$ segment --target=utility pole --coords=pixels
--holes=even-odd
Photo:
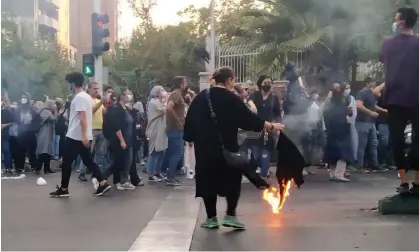
[[[103,60],[102,55],[96,55],[95,58],[95,73],[94,80],[99,86],[99,92],[101,96],[103,93]],[[96,13],[101,13],[101,0],[93,0],[93,12]]]
[[[215,65],[216,59],[215,60],[216,41],[216,31],[215,8],[215,0],[211,0],[210,8],[211,14],[211,30],[210,39],[211,41],[210,46],[211,44],[210,53],[210,68],[213,73],[215,70]]]

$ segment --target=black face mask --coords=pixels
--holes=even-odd
[[[271,85],[264,85],[263,84],[262,89],[264,92],[269,92],[271,89]]]

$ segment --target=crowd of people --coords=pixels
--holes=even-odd
[[[328,168],[331,181],[349,182],[349,171],[367,173],[397,169],[401,182],[398,192],[419,194],[418,149],[419,92],[415,80],[419,80],[419,57],[411,57],[419,52],[419,38],[413,35],[413,28],[417,21],[417,12],[411,8],[402,8],[397,11],[394,28],[395,36],[383,43],[380,59],[385,64],[386,82],[380,85],[372,78],[365,78],[364,87],[353,96],[349,84],[337,79],[330,80],[330,92],[322,98],[316,89],[307,87],[291,64],[286,65],[282,77],[287,83],[284,97],[280,97],[272,91],[273,79],[265,75],[260,76],[256,82],[257,90],[252,92],[243,86],[235,84],[235,71],[227,66],[214,71],[211,88],[197,94],[188,87],[186,77],[175,77],[169,94],[160,84],[153,87],[146,102],[136,101],[131,90],[118,91],[108,86],[100,95],[98,83],[92,83],[86,86],[84,76],[74,71],[66,76],[72,95],[65,99],[59,98],[33,102],[29,93],[23,93],[19,103],[9,101],[6,91],[2,94],[2,157],[5,175],[14,172],[19,173],[25,171],[26,158],[33,172],[40,174],[42,167],[45,174],[55,173],[50,164],[52,159],[59,160],[62,171],[61,185],[49,195],[56,197],[69,197],[69,181],[73,167],[78,167],[80,181],[87,181],[86,174],[90,174],[98,197],[111,189],[107,181],[112,174],[114,187],[119,190],[131,190],[144,184],[137,170],[137,164],[143,162],[149,183],[164,181],[169,186],[179,186],[180,182],[176,176],[183,165],[184,148],[194,148],[196,163],[196,197],[203,197],[208,217],[202,226],[211,228],[219,225],[216,216],[216,195],[227,197],[227,214],[223,224],[237,229],[245,226],[236,220],[235,210],[239,199],[243,171],[229,168],[229,159],[226,163],[225,149],[232,152],[243,151],[252,167],[266,182],[270,175],[271,157],[277,141],[279,131],[283,131],[303,153],[307,168],[317,164],[313,157],[314,150],[321,149],[325,152],[318,164],[322,163]],[[410,163],[406,162],[404,147],[404,129],[409,122],[413,130]],[[410,169],[416,170],[415,181],[410,189],[405,172]],[[304,174],[315,173],[306,169]]]

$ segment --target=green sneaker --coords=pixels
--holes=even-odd
[[[226,227],[230,227],[236,229],[244,230],[245,229],[245,225],[244,224],[239,222],[235,216],[228,216],[227,214],[224,218],[223,224],[222,225]]]
[[[210,229],[214,229],[219,228],[219,225],[217,217],[212,217],[214,218],[207,218],[201,225],[201,227]]]

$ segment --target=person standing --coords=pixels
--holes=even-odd
[[[108,110],[106,117],[107,117],[106,121],[108,129],[106,134],[109,134],[108,141],[109,139],[109,148],[113,161],[113,166],[114,182],[118,190],[132,190],[136,187],[128,181],[133,155],[133,140],[135,136],[133,134],[133,119],[126,105],[132,101],[133,97],[131,93],[127,90],[117,96],[117,104]]]
[[[407,180],[406,173],[409,165],[405,157],[404,148],[404,131],[409,120],[412,124],[412,146],[410,152],[410,166],[415,172],[415,177],[410,192],[419,196],[419,87],[418,83],[419,79],[419,38],[414,32],[414,28],[418,20],[418,13],[414,8],[408,7],[404,7],[397,10],[393,27],[393,31],[395,36],[383,42],[380,55],[380,60],[384,65],[386,79],[383,96],[383,104],[388,108],[388,122],[390,133],[393,154],[400,178],[400,185],[397,190],[401,194],[409,193],[409,185]]]
[[[179,163],[183,156],[184,148],[183,134],[183,130],[185,119],[185,106],[184,96],[189,93],[192,97],[193,100],[196,94],[187,87],[186,77],[181,76],[179,77],[175,77],[173,81],[173,91],[168,98],[167,103],[167,127],[168,147],[166,153],[168,156],[168,167],[166,183],[169,186],[178,186],[180,185],[179,181],[175,178],[176,173],[176,169]]]
[[[1,148],[3,159],[3,164],[7,173],[11,173],[12,165],[12,154],[10,144],[10,136],[9,131],[15,120],[14,112],[13,108],[10,107],[9,100],[7,93],[7,91],[4,91],[2,98],[1,119]]]
[[[260,91],[254,92],[250,98],[256,106],[257,114],[261,120],[268,121],[279,122],[281,119],[281,111],[278,97],[271,91],[273,82],[272,78],[262,74],[258,79],[256,83]],[[269,174],[271,159],[271,152],[276,147],[275,138],[272,132],[262,131],[259,135],[259,137],[254,139],[248,139],[248,144],[252,151],[252,153],[260,169],[260,173],[261,177],[266,179]]]
[[[55,134],[55,124],[56,118],[55,114],[56,108],[55,102],[52,100],[46,100],[44,107],[40,110],[39,114],[40,118],[40,128],[37,134],[37,145],[36,152],[38,164],[37,162],[36,172],[37,175],[40,174],[43,165],[45,174],[56,173],[50,169],[50,164],[51,158],[53,154],[53,141]]]
[[[82,73],[75,72],[67,74],[65,79],[71,86],[71,90],[75,95],[70,105],[69,125],[66,137],[66,151],[63,158],[61,186],[57,186],[57,190],[50,193],[50,197],[70,197],[69,190],[68,190],[71,174],[71,167],[73,162],[79,154],[84,163],[93,174],[94,177],[99,181],[99,185],[94,195],[100,196],[109,191],[112,187],[102,178],[102,174],[97,164],[94,163],[90,152],[90,143],[93,139],[92,128],[92,105],[91,98],[83,89],[84,81],[84,77]]]
[[[238,220],[236,216],[236,210],[240,196],[243,170],[230,166],[223,155],[223,148],[230,152],[237,152],[239,149],[237,134],[239,128],[248,131],[262,132],[262,130],[284,130],[284,124],[266,122],[248,109],[241,99],[232,93],[235,82],[235,75],[234,70],[229,67],[222,67],[214,72],[213,77],[216,83],[216,86],[198,94],[189,107],[188,114],[186,118],[184,140],[194,145],[196,161],[196,197],[202,197],[204,202],[207,215],[207,219],[200,225],[204,228],[219,228],[217,216],[217,195],[226,198],[227,204],[227,210],[222,225],[236,229],[244,229],[245,225]]]
[[[369,146],[368,154],[372,163],[372,171],[377,172],[387,170],[381,168],[378,161],[377,149],[378,145],[377,132],[375,122],[378,115],[377,110],[386,114],[387,111],[377,106],[377,102],[373,90],[376,85],[376,81],[369,77],[364,80],[365,87],[357,93],[356,100],[357,113],[356,122],[356,127],[358,134],[357,163],[361,172],[365,172],[367,173],[371,171],[364,166],[365,151],[367,146]]]

